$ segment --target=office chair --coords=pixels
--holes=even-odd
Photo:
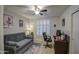
[[[44,33],[43,31],[43,36],[45,43],[46,41],[45,49],[47,47],[52,48],[52,45],[51,44],[49,45],[50,42],[52,42],[51,36],[47,36],[45,31]]]

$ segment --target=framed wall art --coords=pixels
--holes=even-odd
[[[13,25],[13,16],[5,14],[3,18],[3,24],[4,28],[5,28],[9,27]]]
[[[62,21],[62,26],[65,26],[65,18],[63,18]]]
[[[23,20],[21,19],[19,19],[19,27],[23,27]]]

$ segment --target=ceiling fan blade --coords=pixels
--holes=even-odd
[[[41,15],[43,15],[43,13],[38,13]]]
[[[43,10],[39,11],[41,12],[47,12],[47,9]]]
[[[31,14],[34,15],[35,15],[35,13]]]

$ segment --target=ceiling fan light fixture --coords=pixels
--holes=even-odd
[[[35,14],[39,14],[39,11],[35,11]]]

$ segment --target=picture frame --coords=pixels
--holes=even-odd
[[[19,27],[23,27],[23,20],[21,19],[19,19]]]
[[[8,28],[12,26],[13,26],[13,16],[6,14],[4,14],[3,19],[3,24],[4,28]]]
[[[65,26],[65,18],[63,18],[62,21],[62,26]]]

